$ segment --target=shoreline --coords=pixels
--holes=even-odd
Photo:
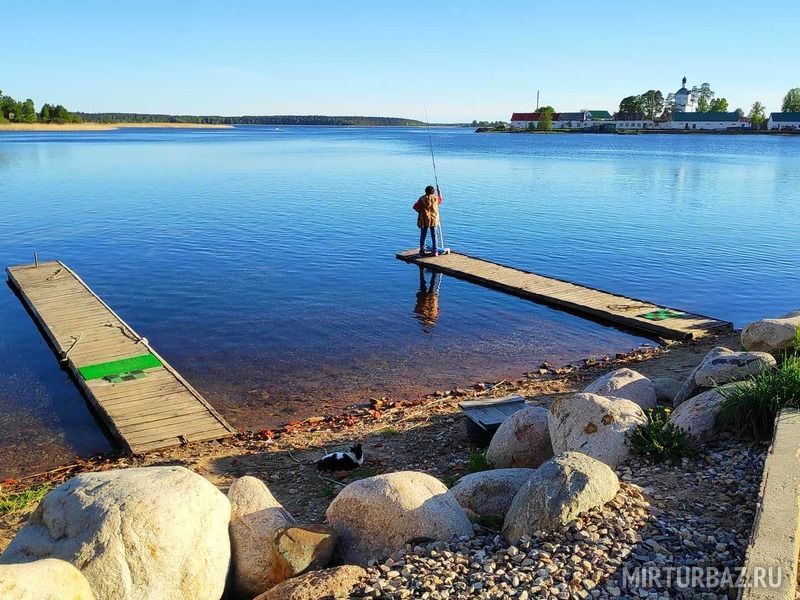
[[[337,414],[313,416],[302,421],[293,421],[280,428],[243,431],[234,437],[217,441],[195,443],[139,456],[129,456],[119,451],[90,457],[43,472],[3,481],[2,492],[9,493],[33,490],[43,485],[53,487],[79,473],[168,463],[182,465],[204,476],[224,490],[236,476],[251,475],[264,479],[293,515],[312,520],[319,519],[339,485],[384,472],[410,469],[427,471],[444,480],[467,473],[470,453],[473,448],[466,435],[466,418],[457,405],[462,400],[519,394],[536,404],[547,406],[558,397],[581,390],[591,381],[608,371],[627,366],[651,378],[667,375],[682,379],[713,346],[720,345],[738,347],[738,335],[734,334],[656,347],[641,347],[615,357],[587,358],[580,363],[554,368],[546,364],[514,381],[480,382],[466,388],[432,392],[416,400],[371,399],[369,404],[355,405]],[[354,440],[363,441],[368,457],[367,464],[334,483],[317,476],[314,461],[329,450],[347,448]],[[0,515],[0,552],[4,548],[35,507],[30,505],[26,510]],[[428,449],[439,448],[435,454]]]
[[[25,131],[41,131],[45,132],[62,131],[107,131],[131,128],[159,128],[182,129],[233,129],[235,125],[217,124],[204,124],[184,123],[165,122],[161,123],[75,123],[63,124],[41,123],[10,123],[0,124],[0,132],[8,131],[12,132]]]
[[[473,133],[499,133],[544,135],[555,134],[581,134],[585,133],[615,135],[634,135],[645,134],[650,135],[659,134],[682,135],[733,135],[752,136],[757,135],[780,136],[795,136],[800,135],[800,131],[760,130],[735,129],[731,130],[689,129],[660,129],[656,128],[606,131],[597,131],[592,128],[580,129],[569,129],[533,130],[514,128],[492,128],[478,127]]]

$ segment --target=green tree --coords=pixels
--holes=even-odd
[[[551,106],[544,106],[538,110],[539,115],[538,128],[539,130],[548,131],[552,130],[552,126],[553,116],[556,110]]]
[[[800,112],[800,88],[792,88],[787,93],[783,100],[782,107],[782,112]]]
[[[643,104],[645,116],[651,120],[655,120],[658,115],[664,110],[664,98],[662,92],[659,90],[649,90],[642,95],[641,98]]]
[[[645,112],[645,103],[643,97],[638,95],[634,95],[623,98],[619,106],[619,115],[625,119],[630,120],[641,119]]]
[[[51,106],[45,102],[42,107],[40,114],[40,121],[44,123],[49,123],[51,120]]]
[[[712,99],[709,105],[709,112],[728,112],[728,101],[723,97],[719,98]]]
[[[713,99],[715,95],[711,88],[709,83],[704,83],[699,86],[694,86],[691,91],[690,94],[691,99],[696,103],[696,108],[697,112],[708,112],[710,107],[710,103]]]
[[[37,120],[37,115],[35,107],[33,100],[29,98],[21,105],[20,109],[20,113],[18,117],[18,121],[26,123],[35,123]]]
[[[752,106],[748,117],[753,128],[761,129],[767,121],[766,116],[766,110],[763,104],[758,101],[755,101]]]
[[[660,121],[666,121],[670,120],[671,116],[674,111],[675,107],[675,93],[669,93],[666,98],[664,102],[664,106],[663,111],[660,117]]]
[[[19,110],[20,105],[15,101],[13,97],[5,95],[0,90],[0,117],[6,120],[11,121],[16,120]]]
[[[745,116],[745,114],[742,108],[737,108],[735,111],[739,117],[740,118]]]

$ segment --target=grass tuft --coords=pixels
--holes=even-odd
[[[470,473],[473,473],[490,470],[492,468],[487,459],[485,451],[474,450],[470,452],[469,459],[468,469]]]
[[[446,474],[440,478],[443,484],[444,483],[447,488],[451,488],[457,483],[460,478],[460,476],[456,474]]]
[[[500,532],[502,529],[504,523],[504,519],[502,517],[494,515],[482,515],[476,520],[477,524],[491,531],[496,532]]]
[[[720,426],[731,431],[739,438],[751,440],[769,440],[772,436],[775,420],[782,408],[800,408],[800,358],[795,354],[786,354],[781,364],[776,368],[762,370],[742,384],[733,386],[720,390],[724,397],[718,421]]]
[[[667,460],[676,461],[684,457],[693,456],[696,452],[686,431],[669,421],[670,409],[663,407],[657,407],[645,411],[646,417],[646,423],[638,426],[627,438],[627,442],[633,453],[641,456],[645,456],[657,461],[663,461]]]
[[[25,511],[33,505],[39,503],[42,499],[50,490],[49,486],[44,485],[21,492],[11,493],[0,493],[0,516],[17,512]]]
[[[392,437],[401,435],[401,431],[392,426],[388,426],[381,429],[376,432],[379,435],[387,437]]]

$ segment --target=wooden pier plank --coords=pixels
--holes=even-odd
[[[427,269],[460,278],[530,300],[561,308],[607,323],[624,327],[648,334],[670,339],[683,339],[696,338],[732,330],[733,325],[729,322],[615,294],[473,257],[453,252],[435,257],[431,256],[419,257],[417,249],[397,253],[396,258],[406,262],[419,265]],[[671,316],[662,320],[647,319],[643,315],[662,310],[683,313],[679,316]]]
[[[68,267],[59,261],[7,268],[8,277],[61,359],[97,413],[124,447],[136,454],[187,442],[223,438],[236,432],[192,386],[106,304]],[[151,354],[162,363],[155,361],[141,372],[141,378],[123,380],[84,379],[78,368]]]

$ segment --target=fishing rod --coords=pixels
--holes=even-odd
[[[436,166],[429,121],[427,106],[425,106],[425,113],[428,137],[429,139],[429,148],[431,156],[435,182],[436,190],[439,201],[442,201],[442,194],[439,186]],[[450,253],[449,248],[446,248],[443,231],[441,224],[441,216],[440,216],[438,228],[441,241],[442,251],[445,255]]]

